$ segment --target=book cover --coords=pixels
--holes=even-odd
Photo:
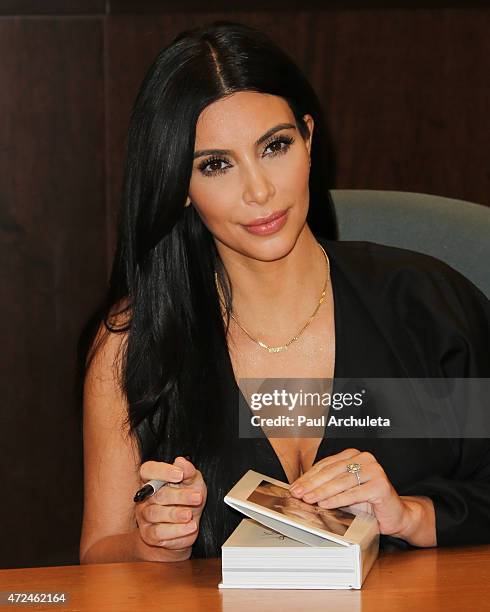
[[[335,509],[325,509],[315,504],[309,504],[293,497],[289,492],[289,485],[254,471],[250,469],[223,499],[228,504],[253,520],[243,521],[222,547],[223,580],[220,587],[279,588],[310,588],[360,588],[378,553],[379,547],[379,532],[377,520],[372,513],[353,506]],[[287,573],[299,566],[303,564],[300,578],[286,580]],[[278,565],[275,560],[277,547],[282,547],[282,560]]]

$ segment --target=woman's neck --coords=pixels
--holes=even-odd
[[[294,246],[288,254],[280,259],[272,261],[262,261],[241,255],[227,248],[218,248],[232,285],[233,295],[233,313],[243,325],[252,331],[266,332],[269,328],[272,335],[294,334],[298,328],[311,314],[317,304],[327,276],[327,266],[325,257],[309,227],[305,224]]]

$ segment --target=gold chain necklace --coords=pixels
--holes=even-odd
[[[284,345],[273,347],[268,345],[262,341],[253,337],[239,322],[232,312],[230,312],[230,316],[249,338],[261,347],[265,349],[270,353],[276,353],[287,349],[293,342],[297,341],[304,331],[310,324],[324,300],[329,279],[329,275],[330,267],[328,257],[322,245],[318,243],[325,257],[327,265],[327,273],[325,283],[317,305],[314,311],[306,323],[295,336],[294,336]],[[215,282],[221,304],[225,306],[222,296],[221,288],[219,284],[217,272],[215,271],[214,275],[215,277]]]

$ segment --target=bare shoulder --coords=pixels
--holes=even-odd
[[[128,405],[122,383],[122,370],[128,331],[111,332],[102,321],[94,342],[98,344],[86,373],[84,384],[83,403],[84,492],[84,510],[80,554],[81,560],[93,544],[103,537],[129,531],[135,527],[132,498],[140,485],[139,472],[140,464],[139,449],[128,423]],[[121,328],[123,322],[116,313],[114,322]]]
[[[123,353],[127,343],[128,333],[131,321],[131,302],[127,297],[114,304],[105,321],[101,321],[91,345],[87,362],[91,364],[91,368],[87,368],[85,385],[93,383],[94,370],[96,371],[101,369],[107,371],[108,367],[115,368],[120,375],[121,371]]]

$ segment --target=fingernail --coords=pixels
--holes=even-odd
[[[191,532],[195,530],[197,526],[195,521],[194,520],[189,523],[187,523],[184,527],[185,531]]]
[[[191,502],[198,503],[201,501],[201,497],[200,493],[196,493],[191,495]]]
[[[302,495],[304,491],[303,487],[299,486],[295,486],[290,489],[290,490],[292,494],[300,496]]]
[[[179,469],[173,469],[171,472],[171,477],[177,479],[181,479],[183,476],[183,471]]]
[[[192,515],[190,511],[182,511],[179,515],[179,519],[183,520],[187,520],[191,518]]]
[[[303,497],[303,500],[307,502],[311,502],[316,500],[316,495],[313,493],[309,493]]]

